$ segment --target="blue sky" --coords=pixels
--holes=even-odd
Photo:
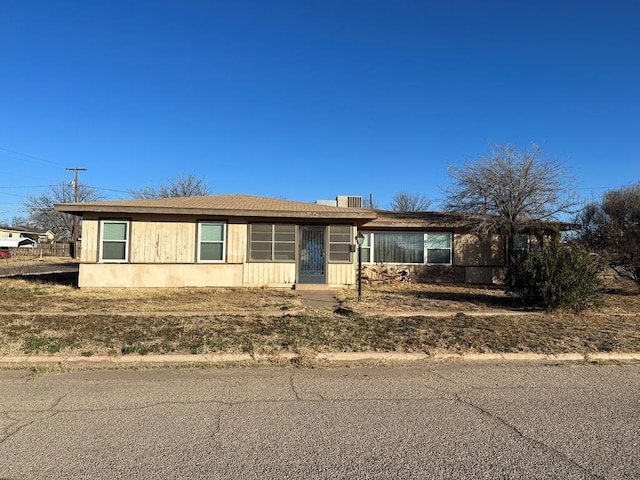
[[[158,0],[6,0],[0,4],[0,222],[22,214],[23,199],[74,177],[65,167],[84,167],[79,180],[98,189],[106,199],[127,198],[126,190],[160,184],[177,175],[192,173],[207,180],[214,194],[243,193],[306,201],[334,198],[338,194],[369,196],[385,207],[397,191],[419,193],[435,200],[435,209],[449,180],[447,167],[489,153],[489,144],[511,144],[523,149],[535,141],[548,155],[565,162],[585,200],[599,196],[603,191],[640,181],[640,9],[633,1],[515,1],[240,0],[236,1]]]

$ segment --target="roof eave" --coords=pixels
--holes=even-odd
[[[359,211],[350,210],[326,212],[320,211],[293,211],[250,209],[217,209],[139,206],[121,206],[74,204],[56,204],[54,210],[75,215],[82,215],[87,213],[106,214],[152,214],[175,215],[210,216],[235,217],[251,217],[280,218],[329,219],[358,220],[369,221],[376,218],[376,213],[367,210]]]

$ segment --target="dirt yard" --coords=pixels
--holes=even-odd
[[[348,315],[336,313],[330,309],[307,309],[294,291],[271,289],[77,289],[70,274],[0,279],[0,355],[27,354],[123,355],[157,353],[271,353],[290,352],[312,355],[319,352],[348,352],[369,351],[392,352],[532,352],[539,353],[640,352],[640,295],[635,287],[609,288],[603,293],[604,308],[579,314],[564,312],[547,313],[531,311],[498,288],[413,284],[364,286],[362,302],[357,302],[355,289],[340,290],[335,293]]]

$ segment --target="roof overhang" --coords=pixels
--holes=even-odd
[[[183,216],[265,219],[350,222],[360,225],[375,219],[377,215],[373,210],[324,206],[308,203],[239,195],[219,196],[170,199],[144,200],[132,200],[58,204],[54,207],[56,211],[81,216],[96,215],[100,216],[141,215]]]

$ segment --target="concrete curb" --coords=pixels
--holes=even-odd
[[[0,364],[19,365],[51,364],[74,365],[108,364],[112,365],[159,364],[222,364],[276,361],[290,361],[302,359],[336,362],[412,362],[420,361],[441,362],[445,361],[462,362],[500,361],[505,362],[538,362],[543,361],[554,362],[607,361],[640,361],[640,353],[607,353],[603,352],[583,354],[569,353],[555,355],[528,353],[493,353],[479,354],[437,353],[429,355],[424,353],[372,352],[345,352],[319,353],[314,356],[300,355],[290,351],[272,355],[261,354],[257,355],[246,354],[190,354],[95,356],[88,357],[76,355],[12,355],[0,356]]]

